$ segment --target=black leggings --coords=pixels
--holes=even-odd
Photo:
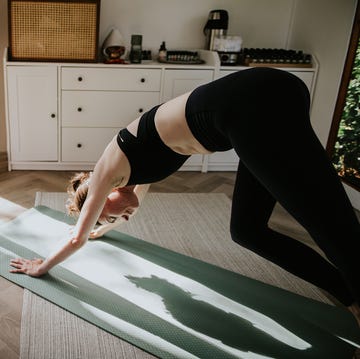
[[[253,71],[248,70],[221,80],[203,91],[206,101],[217,101],[217,105],[223,110],[217,115],[221,122],[221,131],[228,139],[240,158],[233,198],[231,220],[231,233],[233,240],[299,277],[329,292],[344,304],[349,305],[356,301],[360,304],[360,266],[358,260],[360,253],[360,225],[340,181],[323,148],[311,127],[309,116],[309,95],[306,87],[299,79],[282,71],[266,69],[258,69]],[[268,228],[268,221],[277,200],[306,230],[326,255],[328,261],[312,249],[296,240]]]

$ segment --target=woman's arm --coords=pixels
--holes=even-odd
[[[23,273],[35,276],[40,276],[70,256],[85,244],[101,213],[108,195],[114,187],[122,187],[127,183],[130,172],[130,166],[126,157],[117,144],[116,137],[114,137],[105,150],[95,167],[91,180],[87,197],[72,235],[65,245],[53,254],[43,261],[39,260],[33,260],[33,261],[17,259],[11,261],[11,265],[15,268],[12,272],[19,273]]]

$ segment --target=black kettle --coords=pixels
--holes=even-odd
[[[214,41],[215,37],[225,35],[227,34],[228,24],[228,12],[225,10],[212,10],[209,14],[208,20],[204,28],[203,32],[206,37],[206,41],[205,48],[209,50],[214,50]]]

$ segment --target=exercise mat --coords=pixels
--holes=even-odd
[[[40,278],[9,273],[9,260],[15,257],[45,257],[62,245],[67,238],[73,220],[62,213],[43,206],[38,206],[27,211],[13,221],[0,225],[0,275],[26,288],[94,324],[161,358],[247,358],[251,359],[268,358],[351,358],[355,348],[360,342],[360,333],[356,321],[347,310],[316,301],[180,254],[116,231],[110,232],[103,239],[90,241],[81,250]]]

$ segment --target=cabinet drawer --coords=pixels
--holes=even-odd
[[[125,127],[144,112],[148,110],[159,103],[160,94],[157,92],[112,92],[108,91],[104,92],[98,91],[62,91],[62,126],[69,127]]]
[[[106,68],[80,68],[63,67],[61,71],[61,85],[62,89],[93,90],[124,91],[160,91],[161,77],[161,69],[128,69]]]
[[[87,162],[94,163],[99,159],[107,145],[118,132],[120,128],[62,128],[62,161],[67,162]]]

